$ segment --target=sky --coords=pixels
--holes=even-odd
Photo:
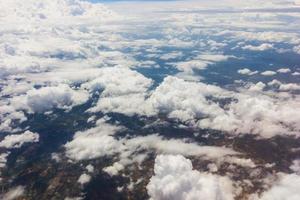
[[[1,183],[7,187],[1,197],[8,199],[36,194],[36,198],[42,198],[51,193],[51,187],[36,188],[36,179],[27,173],[44,168],[56,171],[69,167],[65,173],[69,182],[62,182],[63,186],[53,186],[53,180],[58,180],[60,173],[46,174],[45,184],[60,188],[60,198],[100,199],[104,193],[133,197],[138,194],[156,200],[177,200],[196,199],[200,196],[210,199],[250,199],[254,200],[283,199],[299,199],[300,165],[299,157],[300,141],[300,31],[299,2],[290,0],[261,1],[257,0],[241,1],[233,0],[211,1],[160,1],[126,2],[108,1],[99,3],[75,0],[29,0],[25,2],[14,0],[0,0],[0,159]],[[94,185],[105,182],[112,183],[111,188],[93,189]],[[31,179],[23,179],[20,174],[27,174]],[[114,182],[116,177],[124,181]]]

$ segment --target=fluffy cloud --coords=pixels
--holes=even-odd
[[[119,141],[115,140],[113,136],[116,132],[121,130],[123,127],[114,126],[107,123],[102,119],[97,121],[97,125],[96,127],[82,132],[78,132],[74,135],[73,140],[65,144],[66,152],[67,156],[74,160],[78,160],[91,159],[99,157],[106,155],[111,155],[119,151],[119,148],[123,145]]]
[[[210,62],[201,60],[191,60],[189,61],[185,61],[176,63],[176,68],[181,71],[183,71],[187,73],[193,73],[194,70],[201,70],[206,69],[209,64],[211,64]]]
[[[298,54],[300,54],[300,44],[299,46],[295,46],[293,49],[294,52]]]
[[[1,153],[0,156],[0,168],[1,168],[5,167],[7,160],[7,156],[8,158],[9,153]]]
[[[283,91],[289,91],[300,90],[300,85],[296,83],[283,83],[275,79],[268,83],[269,87],[270,86],[276,87],[278,90]]]
[[[242,49],[254,51],[263,51],[271,49],[273,49],[273,45],[271,44],[265,43],[263,44],[262,44],[258,46],[247,45],[243,47],[242,48]]]
[[[300,74],[299,72],[293,72],[292,75],[295,76],[299,76]]]
[[[152,84],[152,80],[145,77],[139,73],[126,68],[112,67],[114,68],[101,68],[98,74],[97,73],[97,78],[85,83],[80,87],[87,89],[91,92],[102,91],[101,96],[104,97],[118,96],[131,94],[142,93],[146,92]]]
[[[26,117],[22,111],[16,111],[16,110],[13,106],[9,105],[2,105],[0,108],[0,122],[1,120],[0,129],[2,131],[10,132],[14,132],[18,131],[18,128],[14,128],[13,126],[15,121],[22,122],[23,122],[28,119]]]
[[[133,152],[140,150],[150,150],[152,149],[159,153],[170,154],[179,154],[189,156],[201,156],[206,157],[210,159],[219,159],[227,156],[234,155],[238,154],[238,153],[229,148],[224,147],[210,146],[206,146],[200,145],[194,142],[183,141],[178,139],[164,139],[163,137],[156,135],[149,135],[147,136],[143,136],[130,139],[125,142],[126,147],[132,149]]]
[[[261,75],[266,76],[272,76],[276,74],[276,72],[274,71],[269,70],[262,72]]]
[[[124,169],[124,166],[121,164],[117,162],[116,162],[111,166],[106,167],[102,170],[104,171],[110,175],[111,176],[117,175],[120,171]]]
[[[288,68],[281,68],[276,71],[279,73],[288,73],[292,71]]]
[[[238,72],[239,74],[246,75],[253,75],[258,73],[258,71],[251,71],[251,70],[247,68],[242,68],[244,69],[239,69]]]
[[[31,132],[29,131],[25,131],[24,133],[16,135],[11,135],[5,136],[5,137],[0,143],[0,147],[9,148],[7,149],[16,148],[20,148],[23,144],[28,143],[38,142],[39,140],[39,135],[36,133]]]
[[[74,18],[74,17],[78,19],[82,18],[86,18],[97,17],[100,21],[108,17],[112,17],[117,14],[113,13],[101,4],[93,4],[88,2],[76,0],[72,1],[57,0],[51,1],[48,0],[44,1],[37,1],[29,0],[27,3],[14,0],[10,1],[6,0],[1,2],[1,12],[3,13],[2,18],[10,18],[10,20],[21,20],[21,22],[28,21],[38,21],[42,22],[46,20],[59,20],[63,19]],[[18,10],[14,10],[15,6],[19,8]],[[33,11],[39,11],[35,13]],[[6,9],[3,8],[6,7]]]
[[[9,1],[5,0],[0,2],[0,9],[1,13],[0,18],[1,24],[0,33],[3,37],[0,40],[0,63],[1,93],[0,130],[8,132],[16,132],[21,130],[17,126],[26,120],[25,116],[26,112],[41,112],[50,111],[55,108],[66,109],[70,109],[74,106],[84,103],[89,97],[87,92],[83,89],[74,89],[73,85],[77,85],[96,78],[99,73],[98,66],[114,66],[120,64],[126,65],[132,63],[129,58],[118,51],[114,51],[111,42],[121,39],[112,33],[94,34],[104,27],[99,24],[103,24],[109,21],[122,18],[101,4],[78,0],[71,1],[67,0],[42,0],[22,2],[13,0]],[[103,53],[97,47],[109,45],[111,50]]]
[[[123,113],[128,115],[132,115],[137,112],[142,115],[151,113],[151,111],[148,107],[144,105],[145,98],[149,89],[152,85],[152,80],[147,78],[140,74],[136,72],[129,69],[114,67],[116,68],[103,68],[97,78],[89,82],[82,84],[82,88],[88,89],[90,92],[101,91],[101,95],[97,105],[89,109],[90,112],[96,112],[101,111],[105,113],[110,112],[114,112]]]
[[[154,170],[155,175],[151,178],[147,188],[148,193],[152,199],[159,200],[178,200],[207,199],[211,199],[230,200],[234,199],[232,183],[228,178],[218,176],[206,173],[201,173],[193,169],[191,161],[179,155],[160,155],[156,157],[155,163]]]
[[[236,133],[248,133],[257,134],[266,137],[271,137],[278,134],[297,134],[296,130],[300,130],[299,124],[299,120],[297,113],[299,101],[297,96],[286,98],[274,98],[265,94],[253,94],[251,90],[239,93],[231,92],[215,86],[202,83],[195,83],[186,81],[172,77],[167,77],[161,85],[154,91],[149,100],[154,108],[157,112],[166,113],[171,118],[175,118],[187,123],[193,124],[202,128],[208,128],[226,131]],[[228,98],[233,100],[223,108],[218,102]],[[257,89],[261,90],[265,85],[260,83],[256,88],[255,93]],[[217,100],[213,102],[212,96]]]
[[[91,178],[91,176],[87,174],[83,173],[85,174],[83,174],[78,178],[77,182],[83,185],[89,182],[90,182]]]
[[[231,159],[230,156],[236,156],[238,153],[229,148],[212,146],[203,146],[191,141],[191,142],[178,139],[164,139],[163,137],[156,134],[145,136],[140,136],[129,138],[122,138],[118,139],[114,137],[115,133],[124,129],[120,126],[108,124],[104,119],[99,119],[96,124],[96,127],[81,132],[77,132],[74,136],[72,140],[64,145],[68,157],[76,161],[82,160],[93,159],[105,156],[111,156],[119,154],[120,162],[116,162],[111,166],[104,168],[104,171],[112,175],[116,175],[119,171],[123,169],[124,165],[134,162],[141,162],[145,157],[144,153],[139,154],[139,152],[152,152],[174,154],[180,154],[190,156],[202,156],[210,159],[227,161],[231,163]]]
[[[259,83],[253,84],[249,87],[249,91],[254,91],[252,92],[258,91],[262,91],[266,86],[267,85],[262,82],[257,82]]]
[[[3,195],[2,194],[2,199],[9,200],[13,200],[18,198],[23,195],[23,194],[25,191],[25,187],[21,186],[16,186],[18,187],[11,188],[8,192]],[[1,198],[1,194],[0,196]]]
[[[152,105],[157,111],[157,112],[166,113],[172,118],[178,118],[183,121],[187,121],[202,117],[214,113],[214,115],[222,114],[223,111],[218,105],[208,101],[205,96],[211,95],[216,97],[216,98],[224,96],[225,91],[218,87],[212,85],[208,85],[201,83],[197,83],[189,82],[173,77],[166,77],[161,85],[158,86],[149,99]]]
[[[292,170],[299,175],[300,175],[300,160],[298,159],[296,160],[294,160],[292,165],[290,167],[291,171]]]
[[[207,68],[209,64],[214,64],[214,63],[228,60],[231,56],[232,57],[234,56],[215,54],[202,54],[198,56],[197,56],[192,60],[178,62],[174,64],[176,68],[180,71],[184,72],[188,74],[193,74],[193,71],[196,70],[202,70]]]
[[[260,200],[281,200],[283,199],[296,200],[300,198],[299,188],[300,180],[300,176],[295,174],[279,174],[279,180],[268,190],[262,194]]]
[[[43,87],[38,89],[29,90],[25,95],[15,97],[12,100],[12,104],[15,108],[20,109],[27,109],[32,112],[43,112],[48,111],[54,108],[69,109],[73,106],[81,104],[88,100],[88,96],[87,92],[83,91],[78,91],[74,90],[67,85],[60,85],[56,86]]]

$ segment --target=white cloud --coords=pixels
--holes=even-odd
[[[300,181],[300,176],[295,174],[285,174],[281,173],[280,175],[279,173],[279,180],[273,184],[271,188],[263,193],[260,198],[260,200],[283,200],[287,199],[292,200],[298,200],[300,197],[299,189]]]
[[[90,164],[86,166],[86,170],[90,173],[93,173],[94,171],[95,170],[93,165]]]
[[[86,91],[79,90],[75,90],[71,88],[67,85],[61,84],[62,85],[45,87],[38,89],[29,90],[25,95],[15,97],[11,100],[13,106],[17,109],[23,109],[28,110],[31,112],[43,112],[48,111],[54,108],[69,109],[75,106],[83,103],[88,100],[88,95]]]
[[[222,96],[225,91],[218,87],[212,85],[208,85],[201,83],[196,83],[184,81],[184,80],[169,76],[164,79],[163,83],[159,85],[150,97],[149,100],[152,106],[159,112],[166,113],[172,118],[177,118],[183,121],[189,121],[213,113],[216,115],[221,114],[223,111],[218,105],[207,101],[205,97],[206,95],[210,95],[218,97]]]
[[[284,91],[296,90],[300,90],[300,85],[295,83],[289,83],[287,84],[281,84],[279,88],[279,90]]]
[[[164,60],[168,60],[177,58],[181,58],[183,55],[183,53],[181,52],[172,52],[165,54],[161,56],[160,55],[160,59]]]
[[[202,54],[186,61],[182,61],[174,63],[168,63],[173,65],[174,67],[180,71],[176,76],[182,78],[186,80],[190,80],[197,81],[201,79],[201,77],[200,76],[195,74],[195,70],[203,70],[207,68],[210,65],[220,62],[228,60],[229,58],[233,58],[235,57],[230,55],[214,54]]]
[[[144,104],[147,93],[152,84],[152,80],[147,78],[140,74],[136,72],[129,69],[121,68],[103,68],[97,78],[89,82],[83,84],[82,87],[91,91],[103,90],[97,105],[89,109],[90,112],[97,112],[101,111],[105,113],[112,112],[116,112],[131,115],[138,113],[142,115],[151,113],[151,110],[146,106]]]
[[[234,56],[227,55],[217,54],[202,54],[198,56],[195,58],[199,59],[212,62],[220,62],[228,60],[230,58],[234,58]]]
[[[163,139],[163,137],[156,135],[150,135],[146,136],[137,137],[130,139],[125,142],[126,147],[130,148],[134,152],[140,150],[148,150],[153,149],[159,153],[170,154],[179,154],[189,156],[201,156],[206,157],[210,159],[217,159],[232,155],[236,155],[238,153],[233,150],[229,148],[224,147],[210,146],[206,146],[200,145],[194,142],[183,141],[179,139]]]
[[[272,44],[271,44],[266,43],[262,44],[258,46],[247,45],[243,47],[242,48],[242,49],[254,51],[262,51],[269,50],[274,48]]]
[[[292,170],[299,175],[300,175],[300,160],[299,159],[295,159],[297,160],[294,160],[292,165],[290,167],[291,171]]]
[[[231,92],[216,86],[205,84],[201,82],[197,83],[185,81],[174,77],[167,77],[164,81],[152,94],[149,99],[151,104],[157,112],[163,113],[167,114],[170,118],[175,118],[195,126],[202,128],[208,128],[226,131],[230,133],[248,133],[257,134],[266,137],[271,137],[278,134],[297,134],[296,130],[300,130],[298,117],[295,118],[299,105],[299,101],[297,96],[283,97],[272,97],[265,93],[255,94],[249,90],[238,92]],[[225,108],[220,107],[219,103],[211,100],[209,97],[213,97],[220,100],[226,98],[235,100],[227,104]],[[265,86],[261,83],[259,89],[261,89]]]
[[[0,76],[7,81],[1,81],[1,94],[6,98],[1,98],[0,104],[11,107],[10,112],[7,108],[5,113],[0,112],[0,130],[8,132],[16,132],[21,130],[17,126],[26,120],[25,116],[26,112],[39,112],[50,111],[55,108],[69,109],[76,105],[83,103],[88,99],[88,93],[83,90],[70,87],[74,83],[78,84],[96,78],[100,70],[96,68],[102,66],[113,66],[122,64],[126,67],[134,62],[131,59],[120,52],[112,45],[113,40],[119,41],[120,37],[111,32],[104,31],[100,33],[99,29],[105,29],[102,25],[109,21],[121,19],[121,17],[107,8],[103,5],[98,3],[91,3],[87,1],[49,0],[30,0],[26,2],[13,0],[11,1],[5,0],[0,2],[0,10],[2,14],[0,16],[0,33],[3,37],[0,40]],[[111,51],[102,52],[98,47],[110,46]],[[33,89],[35,85],[40,89]]]
[[[300,90],[300,85],[296,83],[283,83],[275,79],[268,83],[269,86],[272,86],[277,87],[279,91],[293,91]]]
[[[193,71],[197,69],[197,70],[201,70],[206,69],[209,64],[211,64],[211,62],[202,60],[188,60],[190,61],[177,62],[175,65],[178,70],[183,71],[187,73],[193,73]]]
[[[91,178],[91,176],[87,174],[83,173],[78,179],[77,182],[83,185],[89,182],[90,182]]]
[[[129,69],[123,68],[114,67],[112,68],[101,68],[97,74],[97,78],[85,83],[80,87],[87,89],[91,92],[99,91],[104,90],[101,94],[102,97],[106,97],[126,95],[130,94],[143,93],[147,91],[152,84],[152,80],[145,77],[139,73]]]
[[[16,111],[14,107],[10,105],[5,105],[5,104],[0,106],[0,122],[1,122],[0,126],[0,130],[2,131],[11,132],[15,132],[19,130],[18,128],[14,128],[13,125],[13,123],[14,121],[23,122],[27,120],[27,118],[22,111]]]
[[[288,73],[292,71],[288,68],[281,68],[276,71],[279,73]]]
[[[67,197],[63,200],[82,200],[84,198],[80,197]]]
[[[293,48],[293,50],[295,53],[300,54],[300,45],[296,46]]]
[[[228,60],[231,57],[235,57],[233,56],[217,54],[202,54],[198,56],[191,60],[174,63],[174,66],[179,70],[189,74],[192,74],[194,70],[202,70],[207,68],[209,64],[214,64],[214,63]]]
[[[126,115],[131,116],[135,114],[144,115],[149,115],[154,114],[152,109],[145,104],[146,95],[145,93],[143,94],[132,94],[117,96],[107,97],[103,97],[98,100],[97,105],[89,109],[90,112],[98,112],[100,111],[105,113],[114,112],[126,114]]]
[[[300,74],[299,72],[293,72],[292,75],[295,76],[299,76]]]
[[[276,72],[274,71],[269,70],[262,72],[261,75],[266,76],[272,76],[276,74]]]
[[[110,175],[110,176],[114,176],[119,174],[120,171],[124,169],[124,166],[121,164],[117,162],[116,162],[111,166],[110,166],[103,168],[103,172],[104,171]]]
[[[239,74],[246,75],[253,75],[258,73],[258,71],[251,71],[251,70],[247,68],[242,68],[244,69],[239,69],[238,72]]]
[[[9,200],[14,200],[18,198],[23,195],[25,191],[25,187],[21,186],[17,186],[17,187],[12,188],[6,193],[2,196],[2,199]],[[1,198],[1,194],[0,196]]]
[[[119,139],[112,137],[116,132],[122,130],[122,127],[111,125],[100,119],[95,127],[82,132],[77,132],[74,136],[72,140],[64,145],[68,157],[76,161],[82,160],[93,159],[104,156],[108,156],[119,155],[120,161],[103,169],[108,173],[114,175],[124,167],[121,166],[136,162],[140,163],[144,159],[147,154],[138,152],[147,152],[152,151],[160,153],[179,154],[193,156],[200,156],[215,160],[222,159],[227,156],[233,156],[238,154],[238,153],[229,148],[224,147],[208,146],[200,145],[194,142],[191,142],[178,139],[166,139],[156,134],[145,136],[141,136],[130,138],[123,138]]]
[[[219,35],[223,35],[223,36],[227,35],[233,38],[234,39],[240,39],[248,41],[248,40],[257,41],[263,41],[272,43],[275,42],[284,42],[292,44],[299,44],[299,38],[297,33],[289,32],[281,32],[272,30],[272,26],[268,31],[255,31],[257,32],[251,31],[245,31],[227,30],[223,31],[218,34]],[[254,23],[250,25],[256,26],[260,26],[259,25],[258,23]],[[246,21],[243,22],[247,25],[246,26],[250,24],[246,22]]]
[[[7,158],[9,154],[10,153],[1,153],[0,156],[0,168],[4,168],[6,166]]]
[[[147,188],[148,193],[151,199],[160,200],[178,200],[207,199],[234,200],[232,182],[228,178],[210,174],[206,173],[202,173],[193,169],[191,161],[179,155],[160,155],[156,157],[155,163],[154,170],[155,175],[151,178]]]
[[[31,143],[38,142],[39,140],[39,135],[36,133],[34,133],[29,131],[25,131],[24,133],[16,135],[11,135],[5,136],[5,137],[0,143],[0,147],[9,148],[7,149],[16,148],[20,148],[23,144],[27,143]]]
[[[92,159],[106,155],[112,155],[117,152],[122,145],[119,141],[115,140],[113,136],[116,132],[121,130],[121,127],[111,125],[107,123],[102,119],[97,121],[97,127],[81,132],[76,132],[73,138],[74,139],[63,146],[66,148],[66,153],[68,157],[75,160],[79,160]]]
[[[258,82],[258,83],[250,85],[249,90],[250,91],[254,91],[252,92],[259,91],[263,91],[263,90],[266,86],[267,85],[261,82]]]

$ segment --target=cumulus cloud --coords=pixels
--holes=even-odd
[[[222,97],[226,92],[220,88],[212,85],[208,85],[201,83],[196,83],[184,81],[184,80],[169,76],[164,79],[163,84],[159,85],[150,97],[149,100],[154,108],[159,112],[166,113],[172,118],[178,118],[183,121],[187,121],[207,115],[214,113],[217,115],[222,113],[223,111],[218,105],[213,103],[206,100],[205,96],[211,95],[218,97]]]
[[[2,196],[3,199],[8,200],[13,200],[18,198],[23,195],[25,191],[25,187],[23,186],[19,186],[12,188],[6,193]],[[1,198],[1,194],[0,196]]]
[[[114,176],[119,174],[120,171],[124,169],[124,166],[121,164],[117,162],[116,162],[111,166],[110,166],[103,168],[103,172],[104,171],[110,175],[110,176]]]
[[[272,44],[271,44],[266,43],[262,44],[258,46],[247,45],[243,47],[241,48],[245,50],[258,51],[263,51],[267,50],[272,49],[274,48]]]
[[[218,34],[219,35],[228,36],[235,39],[240,39],[248,41],[248,40],[257,41],[261,41],[273,43],[274,42],[284,42],[292,44],[298,44],[299,42],[298,34],[297,33],[289,32],[285,32],[273,31],[272,29],[268,31],[255,31],[257,32],[251,31],[245,31],[227,30],[223,31]],[[257,25],[259,24],[254,24]]]
[[[115,140],[113,136],[116,132],[121,130],[123,127],[115,126],[111,125],[107,123],[102,119],[97,121],[97,125],[96,127],[82,132],[78,132],[74,134],[73,140],[65,144],[66,152],[67,156],[75,160],[80,160],[91,159],[107,155],[112,155],[117,152],[122,145],[119,141]]]
[[[299,101],[297,96],[288,98],[275,98],[263,93],[254,95],[250,90],[239,93],[231,92],[216,86],[199,83],[188,82],[174,77],[167,77],[164,81],[152,94],[149,100],[154,108],[158,112],[165,113],[171,118],[175,118],[202,128],[210,128],[235,133],[248,133],[257,134],[266,137],[271,137],[278,134],[296,134],[299,129],[298,123],[300,119],[291,116],[296,116]],[[228,98],[233,100],[225,108],[221,107],[218,101],[214,101],[209,97],[213,97],[220,100]],[[258,89],[261,90],[265,85],[260,83]]]
[[[0,156],[0,168],[2,168],[6,166],[7,158],[9,154],[10,153],[1,153]]]
[[[202,54],[198,56],[197,56],[192,59],[185,61],[178,62],[174,63],[171,63],[182,73],[180,73],[177,75],[185,79],[191,79],[189,80],[196,79],[191,77],[195,75],[194,72],[196,70],[202,70],[206,69],[209,65],[216,64],[214,63],[225,61],[229,59],[229,58],[233,58],[234,56],[218,54]]]
[[[298,187],[300,183],[300,176],[296,174],[285,174],[281,173],[280,175],[279,173],[279,180],[273,184],[271,188],[263,193],[259,199],[262,200],[280,200],[285,199],[296,200],[300,198],[299,187]]]
[[[202,70],[207,68],[207,67],[210,63],[209,61],[197,60],[191,60],[189,61],[185,61],[176,63],[176,68],[181,71],[183,71],[187,73],[193,73],[194,70]]]
[[[298,54],[300,54],[300,45],[293,47],[293,51]]]
[[[269,70],[262,72],[261,75],[266,76],[272,76],[276,74],[278,74],[274,71]]]
[[[151,199],[162,200],[180,200],[203,199],[213,199],[230,200],[234,199],[232,183],[228,178],[210,174],[208,173],[202,173],[193,169],[191,161],[179,155],[160,155],[155,158],[154,175],[147,186],[147,190],[149,195]]]
[[[54,108],[68,109],[73,106],[81,104],[87,101],[88,97],[87,92],[83,91],[78,91],[74,90],[67,85],[60,85],[56,86],[43,87],[38,89],[29,90],[25,95],[15,97],[12,100],[12,104],[15,108],[20,109],[27,109],[32,112],[43,112],[48,111]]]
[[[275,79],[271,81],[267,84],[270,86],[276,87],[278,90],[283,91],[293,91],[300,90],[300,85],[296,83],[283,83]]]
[[[77,182],[83,185],[89,182],[90,182],[91,178],[91,176],[87,174],[83,173],[85,174],[83,174],[78,178]]]
[[[101,68],[98,74],[97,73],[97,78],[85,83],[80,87],[87,89],[91,92],[102,91],[101,96],[103,97],[114,96],[118,96],[146,92],[152,84],[152,80],[145,77],[141,74],[137,72],[130,70],[130,69],[114,67],[115,68]]]
[[[22,20],[21,22],[27,21],[27,20],[44,22],[42,21],[47,20],[58,20],[70,18],[74,18],[75,17],[79,19],[82,18],[87,18],[96,17],[100,20],[102,20],[106,17],[113,17],[114,13],[102,5],[100,4],[93,4],[88,2],[82,1],[63,1],[59,0],[51,1],[42,1],[38,2],[30,0],[30,1],[26,3],[13,0],[11,1],[1,1],[1,8],[5,5],[6,9],[1,9],[3,18],[13,18],[9,20]],[[17,5],[20,9],[15,11],[13,7]],[[33,13],[34,10],[38,10],[40,12]]]
[[[230,148],[213,146],[206,146],[200,145],[194,142],[183,141],[179,139],[164,139],[163,137],[156,135],[152,135],[136,137],[126,141],[125,144],[127,147],[131,148],[133,152],[140,150],[148,150],[152,149],[157,151],[158,153],[173,154],[179,154],[189,156],[201,156],[206,157],[210,159],[218,159],[227,156],[239,154]]]
[[[246,75],[253,75],[258,73],[258,71],[251,71],[251,70],[247,68],[242,68],[244,69],[239,69],[238,72],[239,74]]]
[[[181,52],[171,52],[166,54],[165,54],[161,56],[160,55],[160,59],[164,60],[168,60],[182,57],[183,55],[183,53]]]
[[[299,72],[293,72],[292,75],[295,76],[299,76],[300,74]]]
[[[95,169],[93,165],[90,164],[86,166],[86,170],[90,173],[93,173]]]
[[[290,167],[291,171],[292,170],[299,175],[300,175],[300,160],[298,159],[296,159],[296,161],[295,159]]]
[[[288,73],[292,71],[288,68],[281,68],[276,71],[279,73]]]
[[[118,51],[113,50],[103,53],[99,56],[101,50],[96,50],[100,45],[100,41],[113,48],[109,43],[110,40],[120,40],[113,33],[93,34],[100,25],[112,20],[120,19],[121,17],[101,4],[78,0],[73,1],[63,0],[54,0],[36,1],[30,0],[26,2],[4,0],[0,2],[0,10],[2,14],[0,16],[1,26],[0,33],[3,37],[0,40],[0,77],[6,81],[1,81],[1,97],[0,101],[1,107],[1,120],[0,131],[15,132],[20,131],[16,126],[26,120],[25,116],[26,112],[41,112],[50,111],[55,108],[68,109],[85,102],[89,97],[87,92],[83,90],[72,87],[96,77],[98,71],[96,67],[109,65],[114,66],[120,64],[128,65],[132,63],[129,58]],[[2,105],[6,107],[4,112]]]
[[[18,131],[18,128],[14,128],[14,122],[18,121],[19,123],[23,122],[27,120],[27,118],[22,111],[17,111],[13,106],[9,105],[2,105],[0,108],[0,122],[1,120],[0,129],[2,131],[10,132],[14,132]]]
[[[97,78],[89,82],[82,84],[82,88],[85,88],[92,92],[101,90],[101,95],[97,105],[89,109],[90,112],[96,112],[101,111],[105,113],[112,112],[125,113],[123,114],[132,115],[137,112],[142,115],[148,114],[152,111],[148,107],[144,105],[145,98],[149,89],[152,85],[152,80],[147,78],[140,74],[136,72],[129,69],[119,68],[103,68]]]
[[[16,135],[11,135],[5,136],[5,137],[0,143],[0,147],[11,149],[12,148],[20,148],[23,144],[27,143],[31,143],[38,142],[39,140],[39,134],[31,132],[32,131],[25,131],[24,133]]]
[[[267,85],[262,82],[258,82],[258,83],[250,85],[249,90],[250,91],[254,91],[252,92],[258,91],[262,91],[266,86]]]
[[[179,154],[191,156],[202,156],[209,159],[220,160],[228,160],[223,158],[238,155],[238,153],[231,149],[226,147],[206,146],[200,145],[194,142],[177,139],[165,139],[157,134],[154,134],[146,136],[140,136],[129,138],[122,138],[118,139],[114,137],[115,133],[124,129],[119,126],[109,124],[102,119],[99,119],[97,123],[96,127],[84,131],[78,132],[74,135],[73,139],[64,145],[66,151],[66,155],[73,160],[77,161],[97,158],[105,156],[110,156],[119,155],[120,161],[115,163],[111,166],[108,166],[103,170],[111,175],[115,175],[125,167],[123,166],[135,162],[141,163],[147,154],[138,152],[152,152],[174,154]],[[228,162],[231,162],[229,158]]]

